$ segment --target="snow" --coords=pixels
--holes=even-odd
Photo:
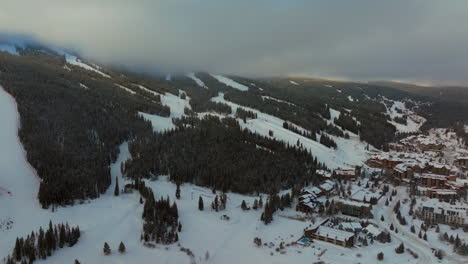
[[[396,127],[398,132],[406,133],[409,132],[414,132],[419,131],[420,127],[424,124],[426,120],[422,117],[417,115],[413,112],[411,110],[407,109],[405,103],[400,101],[393,101],[385,98],[385,100],[393,102],[392,106],[389,108],[384,104],[387,109],[387,114],[391,117],[392,121],[388,121]],[[407,123],[406,125],[398,123],[392,120],[397,117],[407,119]],[[403,114],[399,113],[400,110]]]
[[[124,90],[133,95],[137,93],[132,90],[126,87],[119,84],[115,83],[116,86]]]
[[[279,99],[273,97],[267,96],[262,96],[261,95],[262,99],[267,99],[275,101],[282,103],[285,103],[289,105],[295,106],[296,105],[290,102]]]
[[[16,55],[18,56],[19,54],[17,50],[16,49],[15,45],[9,44],[1,44],[0,42],[0,51],[6,52],[12,54],[12,55]]]
[[[81,83],[79,83],[80,87],[86,90],[90,89],[89,88],[89,87]]]
[[[301,85],[299,84],[298,83],[291,80],[289,80],[290,83],[295,85],[299,85],[297,86]]]
[[[212,101],[225,103],[231,106],[233,112],[230,116],[235,117],[238,106],[257,114],[257,119],[248,119],[246,123],[239,119],[240,126],[264,136],[269,136],[269,130],[274,131],[274,138],[288,143],[295,146],[298,140],[299,140],[303,147],[311,151],[313,156],[317,157],[318,161],[326,164],[331,169],[361,165],[364,161],[368,159],[369,155],[365,148],[367,144],[361,141],[357,135],[350,133],[350,139],[346,139],[329,135],[337,143],[338,147],[336,150],[328,148],[318,142],[302,136],[282,127],[284,120],[274,116],[266,114],[255,109],[239,105],[224,99],[224,96],[221,92],[218,96],[211,99]],[[307,131],[299,126],[293,124],[299,131]],[[337,116],[339,112],[333,112],[331,109],[332,118]]]
[[[161,96],[161,103],[166,106],[170,107],[170,111],[171,113],[169,117],[163,117],[142,112],[138,112],[141,115],[152,123],[153,129],[156,132],[161,132],[174,129],[175,127],[172,121],[172,118],[179,118],[183,116],[185,107],[191,109],[189,102],[190,99],[187,95],[185,100],[181,98],[170,93],[165,93],[164,95],[160,94]],[[138,86],[141,88],[148,91],[154,94],[159,94],[152,91],[142,86]],[[178,92],[181,93],[181,91]]]
[[[76,56],[70,54],[60,49],[56,48],[52,48],[57,54],[65,56],[66,62],[73,65],[78,66],[87,70],[95,72],[106,78],[112,78],[109,75],[104,73],[97,69],[92,67],[89,65],[84,63]]]
[[[220,82],[226,85],[239,90],[242,91],[248,91],[249,87],[246,86],[238,83],[234,81],[233,80],[223,76],[221,75],[211,74],[209,74]]]
[[[350,94],[348,97],[348,99],[350,102],[354,102],[354,100]]]
[[[190,78],[195,81],[196,84],[200,87],[208,89],[208,88],[203,81],[196,76],[193,72],[186,75],[186,76]]]
[[[194,263],[313,263],[319,261],[330,263],[374,263],[378,252],[385,252],[385,258],[381,263],[430,263],[434,261],[429,247],[419,244],[415,246],[405,236],[392,234],[392,243],[381,244],[377,241],[365,248],[345,248],[321,241],[314,240],[311,245],[306,247],[298,245],[286,246],[281,254],[274,249],[282,242],[289,244],[302,238],[304,228],[310,226],[312,222],[296,220],[304,215],[291,208],[276,212],[272,223],[265,225],[259,220],[262,210],[241,211],[240,206],[243,199],[250,205],[258,197],[228,193],[227,209],[219,212],[210,211],[209,205],[214,197],[210,189],[187,184],[181,184],[181,199],[176,201],[179,209],[180,220],[183,226],[179,239],[180,246],[191,249],[196,257],[192,259],[182,252],[177,244],[165,246],[159,245],[153,249],[144,247],[140,240],[142,225],[141,217],[143,206],[138,201],[140,196],[136,192],[115,197],[112,190],[117,176],[121,187],[129,181],[121,177],[120,164],[130,157],[127,143],[122,143],[117,161],[111,165],[112,183],[107,192],[97,199],[70,207],[60,208],[55,212],[41,209],[36,197],[39,183],[34,176],[35,172],[27,162],[23,148],[17,136],[19,118],[13,98],[0,89],[0,121],[3,126],[0,132],[0,185],[12,191],[12,196],[0,195],[0,218],[13,220],[13,224],[9,230],[0,229],[0,258],[5,257],[11,250],[17,236],[25,236],[40,226],[46,226],[51,218],[54,223],[67,222],[72,225],[79,225],[83,233],[79,241],[74,247],[60,249],[45,260],[37,261],[39,263],[71,263],[76,258],[82,263],[94,264],[107,263],[155,263]],[[157,181],[146,181],[147,185],[152,188],[157,197],[169,197],[174,202],[176,186],[161,175]],[[406,246],[416,250],[420,257],[417,261],[408,254],[395,255],[394,248],[403,240]],[[253,237],[260,237],[263,243],[274,243],[274,247],[263,246],[259,248],[253,245]],[[108,242],[113,250],[111,256],[105,256],[102,252],[103,242]],[[117,247],[121,240],[125,243],[127,251],[124,255],[117,253]],[[204,197],[205,211],[198,211],[198,196]],[[375,206],[375,210],[386,210],[391,213],[393,207]],[[230,220],[221,219],[223,215],[229,216]],[[211,256],[205,261],[206,251]],[[399,189],[398,195],[402,195],[404,189]],[[452,259],[446,259],[444,263],[450,263]]]

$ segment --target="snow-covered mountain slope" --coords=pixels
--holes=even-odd
[[[208,89],[208,88],[203,81],[196,76],[195,73],[191,72],[193,73],[188,73],[186,76],[193,80],[199,87],[202,87]]]
[[[387,110],[387,114],[391,117],[392,121],[388,121],[395,126],[398,132],[417,132],[426,121],[426,119],[418,115],[406,107],[406,103],[401,101],[396,101],[385,99],[392,103],[391,108],[386,106]],[[401,118],[406,120],[406,124],[399,123],[394,121],[395,118]]]
[[[102,72],[97,68],[101,68],[99,66],[97,67],[93,67],[83,62],[76,56],[69,53],[58,48],[52,48],[53,51],[62,56],[65,56],[66,62],[73,65],[80,67],[87,70],[95,72],[106,78],[111,78],[111,76]]]
[[[211,76],[220,82],[226,85],[239,90],[242,91],[248,91],[249,89],[250,88],[233,80],[224,76],[215,74],[210,74]]]
[[[140,112],[141,115],[152,123],[154,131],[160,132],[168,130],[176,128],[175,127],[172,121],[173,118],[179,118],[184,115],[184,108],[192,109],[189,103],[190,98],[187,95],[185,99],[180,98],[182,96],[176,96],[170,93],[159,94],[148,89],[141,85],[140,88],[146,90],[144,91],[150,92],[156,95],[161,95],[161,103],[166,106],[170,107],[171,113],[169,117],[162,117],[157,115],[153,115],[146,113]],[[179,91],[179,95],[183,92]]]
[[[245,124],[241,119],[238,119],[241,126],[261,135],[265,136],[269,136],[269,132],[273,131],[273,138],[286,142],[293,146],[299,141],[302,146],[311,151],[312,155],[316,156],[319,161],[325,164],[330,168],[345,168],[355,166],[361,164],[369,157],[366,148],[368,144],[360,141],[358,135],[353,135],[348,139],[333,137],[339,147],[335,150],[327,147],[315,141],[293,132],[283,127],[284,120],[274,116],[269,115],[252,108],[239,105],[224,99],[224,95],[221,93],[216,97],[212,98],[212,101],[228,104],[233,110],[232,117],[235,116],[237,108],[241,107],[257,114],[257,118],[253,119],[248,119]],[[329,122],[339,115],[332,108],[331,113],[332,118]],[[306,131],[305,129],[295,125],[296,129],[300,131]]]

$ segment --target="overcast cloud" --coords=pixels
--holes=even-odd
[[[468,84],[468,1],[464,0],[391,0],[387,1],[369,0],[268,0],[234,0],[230,1],[212,0],[190,0],[144,1],[117,0],[79,1],[45,0],[12,1],[4,0],[0,8],[0,31],[34,34],[40,40],[77,49],[84,55],[102,62],[163,71],[204,71],[259,76],[296,75],[356,79],[384,79],[414,81],[427,83]]]

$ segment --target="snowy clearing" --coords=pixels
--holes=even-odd
[[[296,82],[295,81],[289,80],[290,83],[295,85],[299,85],[297,86],[301,85]]]
[[[137,93],[132,90],[126,87],[119,84],[115,83],[116,86],[120,88],[133,95]]]
[[[273,137],[277,139],[288,143],[294,145],[299,141],[305,148],[311,151],[313,156],[317,157],[318,161],[324,163],[331,169],[348,167],[362,164],[369,156],[366,148],[367,144],[360,141],[358,136],[351,133],[349,140],[342,138],[331,136],[336,142],[338,146],[336,150],[328,148],[318,142],[302,136],[282,127],[285,120],[264,113],[252,108],[239,105],[224,99],[224,95],[221,93],[216,97],[212,98],[212,101],[225,103],[231,106],[233,112],[230,116],[234,117],[238,107],[241,107],[257,114],[257,119],[248,119],[245,124],[240,118],[238,120],[241,126],[259,134],[265,136],[269,136],[269,130],[273,131],[274,135]],[[306,131],[305,129],[293,124],[299,131]],[[331,112],[333,118],[337,116],[339,111]]]
[[[184,110],[187,106],[187,108],[191,109],[189,102],[190,99],[187,95],[185,100],[181,98],[170,93],[165,93],[164,95],[160,94],[161,96],[161,103],[166,106],[170,107],[170,112],[171,112],[169,117],[162,117],[157,115],[153,115],[142,112],[138,113],[151,122],[153,127],[153,130],[157,132],[162,132],[176,128],[172,121],[172,118],[181,118],[184,114]],[[142,86],[138,86],[142,89],[144,89],[154,94],[159,94],[150,90],[149,90]],[[181,93],[181,91],[178,92]]]
[[[110,78],[112,77],[91,66],[82,62],[78,57],[70,54],[62,50],[57,48],[53,48],[53,51],[60,55],[65,56],[66,62],[73,65],[78,66],[87,70],[95,72],[106,78]]]
[[[267,99],[279,102],[284,103],[295,106],[296,105],[290,102],[279,99],[273,97],[267,96],[262,96],[261,95],[262,99]]]
[[[242,91],[248,91],[249,89],[250,88],[246,86],[238,83],[234,81],[233,80],[223,76],[221,75],[211,74],[209,74],[220,82],[226,85],[239,90]]]
[[[194,80],[196,84],[200,87],[208,89],[208,88],[203,81],[196,76],[193,72],[186,75],[186,76],[191,79]]]
[[[417,115],[413,112],[407,108],[405,103],[400,101],[393,101],[389,100],[394,104],[389,108],[384,104],[387,109],[387,113],[391,118],[393,120],[388,122],[392,124],[396,127],[398,132],[404,132],[402,133],[410,132],[414,132],[419,131],[420,127],[424,124],[426,120],[422,117]],[[403,124],[393,121],[396,118],[402,118],[406,119],[407,125]]]

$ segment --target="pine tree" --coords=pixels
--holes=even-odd
[[[258,201],[259,200],[255,199],[253,205],[252,209],[253,208],[255,210],[259,209],[258,208]]]
[[[427,233],[424,233],[423,239],[426,241],[427,241]]]
[[[384,221],[384,217],[385,216],[381,215],[381,221]]]
[[[22,257],[22,249],[19,238],[17,238],[16,241],[14,249],[14,255],[16,259],[16,261],[20,261]]]
[[[263,208],[263,200],[261,195],[260,197],[259,204],[259,208]]]
[[[75,259],[74,264],[82,264],[78,261],[80,260]]]
[[[111,254],[111,250],[107,242],[104,243],[103,251],[105,255],[109,255]]]
[[[245,200],[243,200],[241,206],[242,210],[247,210],[247,206]]]
[[[404,251],[405,248],[403,243],[401,243],[396,249],[395,247],[395,251],[397,254],[401,254],[405,252]]]
[[[178,182],[175,195],[177,199],[180,199],[181,195],[179,194],[181,193],[180,189],[180,185]]]
[[[118,251],[122,254],[125,253],[126,249],[126,248],[123,242],[122,241],[119,245]]]
[[[411,232],[414,233],[415,233],[415,228],[413,224],[410,229]]]
[[[198,209],[201,211],[205,210],[204,209],[203,200],[201,196],[199,196]]]
[[[114,193],[115,196],[119,196],[119,190],[118,177],[116,177],[116,181]]]
[[[381,261],[384,259],[384,254],[385,253],[381,252],[377,254],[377,258],[380,262]]]

